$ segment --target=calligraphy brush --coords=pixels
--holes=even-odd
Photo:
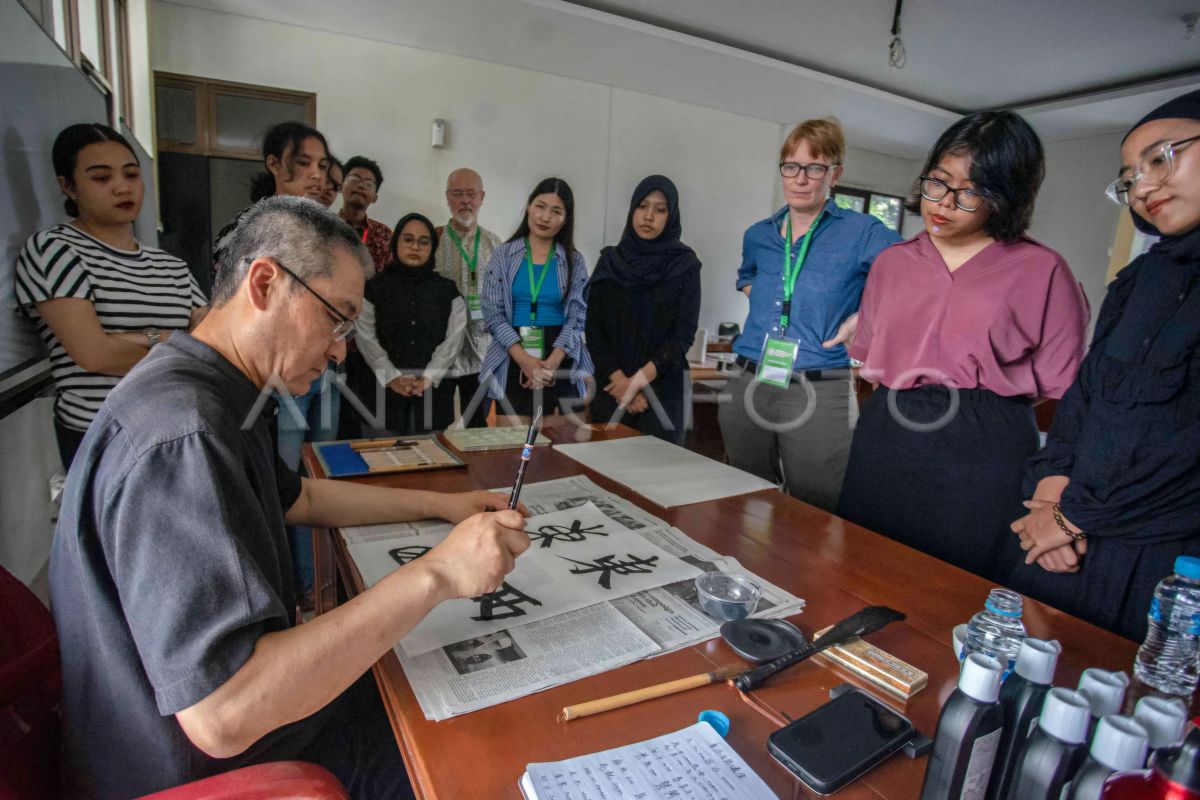
[[[713,671],[612,696],[564,708],[559,717],[559,721],[568,721],[725,680],[729,680],[741,691],[749,691],[759,686],[768,678],[780,671],[828,648],[879,630],[892,622],[906,619],[904,614],[885,606],[869,606],[838,623],[812,642],[761,666],[744,671],[739,667],[724,667]]]
[[[758,667],[748,670],[732,678],[733,683],[741,692],[755,689],[771,676],[784,669],[832,646],[843,644],[850,640],[878,630],[894,621],[900,621],[906,618],[904,614],[886,606],[869,606],[833,626],[813,642]]]

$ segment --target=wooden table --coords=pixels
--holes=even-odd
[[[890,605],[909,617],[869,637],[873,643],[929,673],[930,685],[906,704],[822,659],[811,659],[773,678],[753,695],[762,703],[794,719],[827,702],[829,689],[843,682],[857,683],[910,718],[921,731],[932,736],[940,708],[955,686],[959,666],[951,650],[951,629],[981,609],[991,585],[986,581],[773,490],[672,509],[659,507],[551,449],[538,451],[527,473],[527,483],[580,474],[673,524],[698,541],[739,560],[749,570],[807,600],[806,612],[791,619],[809,635],[870,604]],[[567,723],[558,723],[556,715],[564,706],[743,662],[718,638],[705,643],[442,722],[426,721],[394,654],[387,655],[373,668],[418,796],[426,798],[521,798],[517,782],[528,762],[558,760],[654,737],[692,724],[701,709],[720,709],[732,719],[728,741],[781,797],[808,797],[807,791],[766,753],[766,739],[779,725],[725,683]],[[1027,599],[1024,620],[1031,636],[1058,639],[1064,646],[1055,683],[1073,687],[1085,666],[1130,670],[1136,647],[1132,642]],[[368,483],[449,491],[510,485],[518,459],[517,450],[468,456],[468,469],[365,479]],[[838,793],[839,798],[916,798],[927,762],[898,755]],[[351,594],[362,590],[363,583],[339,538],[333,536],[338,566]],[[546,433],[557,442],[572,441],[574,430],[553,426]],[[628,428],[594,435],[596,439],[632,435]],[[306,445],[305,456],[311,474],[321,474]]]

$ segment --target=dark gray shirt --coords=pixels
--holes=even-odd
[[[219,353],[185,334],[176,333],[135,367],[110,394],[85,437],[69,475],[52,552],[49,584],[63,662],[67,797],[134,797],[258,760],[265,751],[286,756],[312,738],[316,716],[274,732],[237,759],[211,759],[190,743],[173,715],[203,699],[230,678],[249,658],[260,635],[288,628],[295,603],[284,513],[299,497],[301,480],[278,460],[273,439],[275,403],[261,403],[259,389]]]

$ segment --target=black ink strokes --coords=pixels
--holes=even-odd
[[[528,612],[520,605],[527,604],[541,607],[542,603],[505,582],[497,591],[471,598],[475,602],[480,603],[479,616],[470,617],[476,621],[488,621],[523,616]]]
[[[398,564],[402,566],[415,560],[430,551],[432,548],[428,546],[418,545],[410,545],[405,547],[396,548],[389,551],[389,556]]]
[[[541,548],[550,548],[555,541],[568,542],[580,542],[585,540],[588,535],[603,536],[610,535],[602,530],[603,524],[583,528],[581,520],[574,520],[569,526],[549,525],[540,527],[535,531],[526,531],[532,541],[539,543]]]
[[[627,554],[627,561],[615,561],[615,554],[597,558],[591,562],[579,561],[559,556],[577,565],[570,570],[571,574],[582,575],[599,572],[598,585],[607,590],[611,589],[611,575],[645,574],[652,573],[657,566],[658,556],[647,558],[637,557],[631,554]]]

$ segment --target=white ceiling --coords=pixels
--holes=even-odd
[[[1200,86],[1200,37],[1186,42],[1181,15],[1200,8],[1200,0],[906,0],[901,23],[909,61],[902,71],[886,66],[893,0],[379,0],[174,0],[182,4],[442,52],[595,82],[783,123],[835,113],[857,146],[904,158],[917,158],[961,110],[998,106],[1016,106],[1048,140],[1077,138],[1125,129],[1133,120],[1170,96]]]
[[[889,67],[887,55],[896,0],[566,0],[571,3],[627,17],[821,71],[944,108],[962,111],[1015,106],[1185,71],[1200,75],[1200,37],[1186,41],[1182,14],[1200,10],[1200,0],[904,0],[900,34],[909,57],[903,70]]]

